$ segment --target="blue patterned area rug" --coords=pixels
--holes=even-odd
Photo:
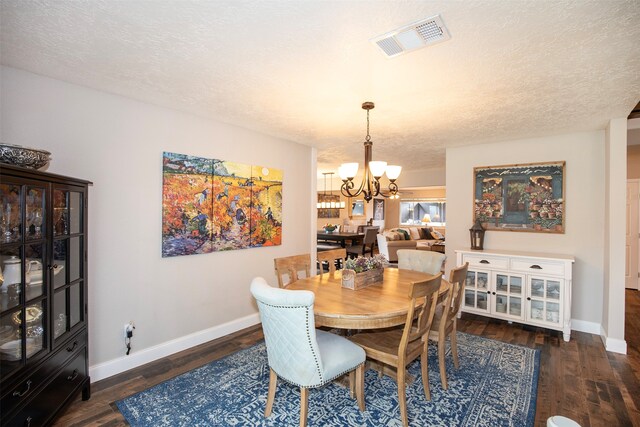
[[[442,390],[437,357],[437,345],[429,345],[429,379],[432,400],[425,401],[419,365],[416,361],[410,365],[409,371],[416,379],[407,388],[408,423],[415,426],[532,426],[534,423],[540,351],[458,332],[460,368],[455,370],[448,348],[447,357],[448,390]],[[272,414],[268,419],[264,417],[269,375],[264,342],[208,364],[117,402],[117,406],[131,426],[293,426],[299,423],[299,389],[279,379]],[[348,389],[335,383],[309,391],[309,426],[400,426],[396,383],[388,377],[379,378],[375,371],[367,370],[365,378],[365,394],[366,412],[360,412],[354,399],[350,398]]]

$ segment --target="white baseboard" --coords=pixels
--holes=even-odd
[[[184,336],[134,353],[128,356],[125,356],[89,367],[89,372],[92,382],[98,381],[175,353],[227,335],[240,330],[260,323],[259,313],[256,313],[251,315],[220,325]]]
[[[601,328],[600,336],[605,347],[606,351],[623,354],[627,354],[627,345],[626,340],[622,339],[617,339],[608,337],[604,329],[605,328]]]
[[[598,323],[581,320],[573,319],[571,321],[571,329],[576,331],[588,333],[598,335],[600,335],[601,331],[601,325]]]

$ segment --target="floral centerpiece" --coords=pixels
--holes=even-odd
[[[387,261],[384,255],[379,254],[372,257],[366,257],[360,256],[355,259],[347,259],[345,262],[345,268],[342,272],[342,286],[347,288],[356,290],[383,281],[383,275],[384,267]]]

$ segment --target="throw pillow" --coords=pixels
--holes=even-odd
[[[421,238],[420,235],[420,231],[418,228],[414,227],[413,227],[409,229],[411,240],[418,240]]]
[[[444,240],[445,238],[445,236],[439,232],[434,230],[431,233],[434,237],[440,240]]]
[[[393,231],[386,231],[382,233],[385,237],[387,241],[396,241],[400,239],[400,234]]]
[[[421,233],[421,238],[424,239],[428,240],[432,240],[436,239],[432,236],[432,234],[428,227],[427,229],[426,227],[420,229]]]
[[[420,239],[426,239],[425,235],[424,228],[419,228]]]
[[[402,240],[410,240],[409,232],[407,230],[401,229],[396,229],[393,231],[395,231],[402,234],[404,236]]]

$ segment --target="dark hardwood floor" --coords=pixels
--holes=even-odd
[[[553,415],[564,415],[577,421],[583,426],[640,426],[640,292],[626,290],[626,338],[628,346],[628,355],[620,355],[606,352],[599,336],[574,332],[569,343],[563,342],[561,333],[465,314],[459,323],[461,331],[515,344],[541,349],[541,363],[537,397],[536,426],[546,426],[546,419]],[[77,399],[57,421],[55,426],[121,426],[126,424],[115,405],[115,401],[159,383],[187,371],[252,345],[263,337],[259,325],[199,346],[93,384],[91,400],[84,402]]]

